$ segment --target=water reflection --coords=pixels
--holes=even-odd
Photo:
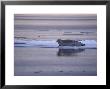
[[[77,53],[83,52],[85,49],[59,49],[59,51],[57,53],[58,56],[73,56]]]

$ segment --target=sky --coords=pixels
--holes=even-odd
[[[37,29],[38,31],[38,27],[40,29],[50,29],[48,28],[53,29],[74,29],[72,30],[77,29],[92,29],[96,30],[97,26],[97,15],[95,14],[15,14],[14,18],[15,24],[15,30],[18,29],[16,30],[21,29],[19,30],[24,29],[35,29],[33,30]]]

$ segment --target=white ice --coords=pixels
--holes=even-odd
[[[57,40],[25,40],[15,39],[15,43],[19,43],[14,45],[17,46],[22,46],[20,47],[25,46],[23,47],[30,46],[43,47],[50,47],[55,48],[53,47],[57,47],[60,45],[55,41]],[[86,45],[81,48],[97,48],[97,42],[94,40],[81,40],[80,42]],[[20,43],[21,43],[21,44],[20,45]],[[23,43],[24,43],[24,44],[23,45]]]

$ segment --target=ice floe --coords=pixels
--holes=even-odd
[[[50,46],[51,48],[56,48],[59,47],[59,45],[58,43],[57,40],[21,40],[21,39],[15,39],[14,45],[15,47],[32,47],[32,46],[36,46],[36,47],[44,47],[45,49],[46,47],[49,48]],[[97,48],[97,42],[95,40],[80,40],[81,43],[85,44],[85,46],[78,47],[78,48]],[[75,47],[70,47],[70,46],[62,47],[62,48],[75,48]],[[77,47],[76,48],[77,48]]]

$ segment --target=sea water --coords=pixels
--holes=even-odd
[[[15,56],[14,54],[14,75],[17,76],[96,76],[97,74],[97,49],[86,49],[78,52],[70,51],[61,51],[60,49],[56,48],[47,48],[29,47],[15,47],[14,52]],[[60,53],[60,55],[57,54]]]

